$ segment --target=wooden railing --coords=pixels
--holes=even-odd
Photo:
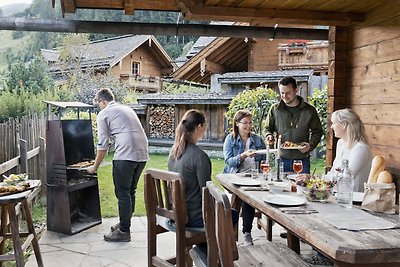
[[[160,92],[162,88],[162,82],[160,78],[159,77],[155,77],[140,75],[136,75],[120,74],[120,76],[121,80],[126,81],[127,81],[130,86],[136,89],[141,91],[156,92]]]
[[[279,45],[278,50],[279,58],[278,67],[281,69],[291,69],[306,68],[313,69],[316,71],[320,71],[327,70],[328,64],[328,43],[324,42],[309,42],[309,43],[296,46],[291,45],[287,44],[283,44]]]

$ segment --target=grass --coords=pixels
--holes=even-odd
[[[117,217],[118,213],[117,200],[114,193],[114,188],[112,178],[112,167],[111,163],[112,159],[112,153],[105,158],[106,164],[100,167],[98,171],[99,188],[100,194],[100,204],[102,217]],[[143,216],[146,214],[144,202],[144,181],[143,174],[139,182],[136,194],[136,199],[135,216]],[[167,166],[168,154],[151,154],[143,173],[149,168],[154,168],[167,170]],[[33,213],[33,220],[36,222],[44,222],[46,219],[46,208],[41,203],[37,202],[34,206]],[[212,166],[212,180],[216,183],[216,175],[222,172],[224,167],[224,160],[220,158],[211,158]],[[313,158],[311,161],[312,170],[316,167],[316,174],[320,174],[324,173],[325,167],[325,160]]]
[[[99,168],[98,173],[100,195],[100,199],[101,211],[102,217],[114,217],[118,216],[117,201],[114,192],[114,188],[112,180],[112,168],[111,164],[107,164]],[[154,168],[166,170],[168,169],[167,163],[168,159],[168,154],[151,154],[149,159],[143,172],[144,173],[149,168]],[[136,194],[135,216],[143,216],[147,213],[145,212],[144,197],[144,183],[143,174],[139,182]],[[215,176],[223,171],[224,164],[224,160],[219,158],[211,158],[212,164],[212,178],[215,182]],[[112,159],[112,155],[108,155],[105,160],[106,162],[111,163]]]

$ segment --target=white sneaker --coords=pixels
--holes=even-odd
[[[245,232],[244,235],[244,244],[242,245],[246,246],[250,246],[253,245],[253,239],[251,235],[251,233],[247,232]]]

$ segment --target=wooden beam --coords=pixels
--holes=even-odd
[[[204,71],[208,71],[212,73],[216,73],[221,74],[229,71],[228,70],[225,66],[224,66],[220,64],[216,63],[206,59],[203,59],[201,62],[200,66],[204,66]]]
[[[256,22],[281,23],[291,23],[317,25],[328,25],[333,26],[337,25],[342,26],[349,26],[351,22],[364,22],[364,15],[359,13],[328,12],[324,11],[282,10],[284,9],[266,9],[248,8],[213,6],[201,6],[186,2],[186,4],[179,5],[185,18],[196,20],[216,20],[237,21]]]
[[[6,17],[8,18],[0,18],[0,30],[27,31],[58,32],[89,33],[120,34],[141,34],[184,36],[244,37],[253,38],[261,38],[290,39],[323,40],[328,40],[328,30],[322,29],[286,28],[261,27],[249,26],[221,25],[180,24],[146,23],[124,22],[81,21],[71,20],[55,20]]]
[[[134,0],[125,0],[124,3],[124,7],[125,15],[133,15],[134,11],[134,8],[136,4],[136,1]]]

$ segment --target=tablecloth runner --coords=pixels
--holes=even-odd
[[[368,213],[356,207],[349,209],[341,207],[335,203],[325,203],[309,202],[306,204],[319,212],[314,215],[319,217],[326,222],[338,228],[339,229],[343,229],[353,231],[367,230],[388,229],[396,228],[400,227],[399,223],[394,223],[374,215]]]

